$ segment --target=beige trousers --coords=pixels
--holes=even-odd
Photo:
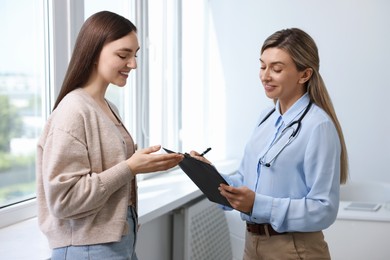
[[[324,239],[322,231],[314,232],[294,232],[281,235],[267,236],[269,235],[259,235],[251,233],[247,231],[246,236],[244,255],[243,259],[246,260],[295,260],[299,259],[310,260],[330,259],[330,256],[328,246]]]

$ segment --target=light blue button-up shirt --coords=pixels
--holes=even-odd
[[[235,187],[246,186],[256,193],[253,209],[250,215],[241,213],[242,219],[248,222],[259,223],[269,223],[277,232],[307,232],[323,230],[331,225],[336,219],[339,204],[340,160],[341,147],[337,131],[332,121],[326,113],[316,105],[312,104],[311,108],[302,120],[301,128],[295,139],[271,162],[271,166],[267,167],[259,163],[260,159],[264,156],[264,162],[270,161],[287,141],[291,131],[285,134],[276,142],[282,131],[288,124],[300,117],[309,103],[309,97],[307,93],[281,116],[279,109],[279,104],[277,103],[274,112],[261,124],[254,129],[252,136],[246,146],[243,158],[238,172],[233,175],[225,176],[228,182]],[[259,122],[266,116],[269,110],[262,113]]]

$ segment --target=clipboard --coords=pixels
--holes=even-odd
[[[233,208],[230,204],[226,198],[221,195],[218,189],[221,183],[229,185],[226,181],[220,174],[215,167],[209,164],[192,157],[188,154],[184,152],[184,158],[179,164],[179,166],[184,172],[198,187],[205,195],[210,201],[232,208]],[[163,148],[167,153],[176,153],[172,151],[164,148]]]

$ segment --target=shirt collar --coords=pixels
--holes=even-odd
[[[275,123],[275,126],[277,126],[281,120],[287,124],[291,122],[297,118],[304,110],[307,106],[309,104],[310,100],[309,94],[307,92],[299,99],[298,99],[282,116],[280,112],[279,99],[277,102],[275,108],[276,115],[277,115]]]

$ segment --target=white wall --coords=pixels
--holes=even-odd
[[[291,27],[299,27],[309,33],[315,40],[319,48],[321,63],[320,71],[326,83],[344,131],[350,160],[350,174],[352,180],[374,180],[390,182],[387,165],[390,160],[390,117],[386,106],[390,95],[389,71],[390,67],[390,19],[388,13],[390,9],[390,2],[386,0],[330,0],[326,1],[294,0],[267,1],[263,0],[210,0],[210,17],[214,26],[218,50],[222,68],[210,67],[210,75],[222,72],[226,98],[226,110],[227,114],[225,131],[229,157],[237,158],[241,157],[245,145],[260,111],[273,103],[266,98],[258,77],[259,67],[259,50],[266,37],[278,30]]]

